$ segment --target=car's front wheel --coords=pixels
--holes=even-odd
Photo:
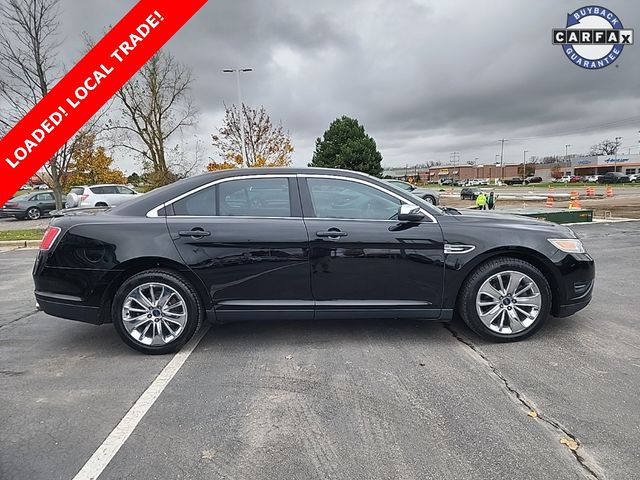
[[[430,195],[427,195],[422,198],[428,203],[435,205],[436,201],[434,197]]]
[[[476,268],[465,282],[459,296],[457,307],[462,318],[469,327],[481,336],[490,340],[502,342],[521,340],[530,336],[540,329],[549,315],[552,297],[548,281],[538,269],[528,262],[516,258],[501,257],[490,260]]]
[[[147,354],[163,354],[177,351],[194,335],[199,328],[204,317],[204,310],[197,293],[186,279],[173,272],[162,270],[148,270],[134,275],[125,281],[116,292],[112,306],[112,319],[118,334],[130,347]]]

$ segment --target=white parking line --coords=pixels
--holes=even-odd
[[[140,421],[153,405],[165,388],[177,373],[203,337],[209,329],[209,325],[206,321],[200,332],[180,351],[175,355],[136,402],[76,475],[73,480],[93,480],[97,479],[132,433]]]

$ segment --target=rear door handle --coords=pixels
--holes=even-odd
[[[343,232],[338,230],[329,230],[327,231],[317,231],[315,236],[325,238],[323,237],[332,238],[344,237],[348,235],[347,232]]]
[[[194,230],[184,231],[179,231],[178,234],[181,237],[192,237],[196,238],[210,236],[212,232],[201,230],[203,229],[192,229]]]

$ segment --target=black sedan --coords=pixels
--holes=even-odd
[[[205,174],[177,182],[98,215],[55,218],[46,233],[34,267],[35,295],[40,307],[52,315],[96,324],[113,323],[121,338],[134,349],[153,354],[172,352],[183,346],[205,320],[220,322],[248,319],[410,318],[449,322],[456,312],[476,333],[495,341],[522,340],[538,330],[550,315],[567,316],[585,307],[591,299],[594,277],[594,262],[570,228],[528,218],[480,212],[445,211],[379,179],[353,172],[327,169],[238,169]]]
[[[481,192],[481,189],[477,188],[469,187],[465,187],[461,189],[460,194],[460,198],[463,200],[467,199],[474,200],[476,199]]]
[[[25,219],[36,220],[47,214],[56,208],[54,194],[50,191],[43,191],[45,192],[29,193],[15,197],[6,202],[0,210],[0,217],[14,217],[18,219]]]

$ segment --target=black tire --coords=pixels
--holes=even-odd
[[[37,207],[29,207],[31,208],[27,209],[26,214],[24,218],[31,220],[37,220],[41,218],[42,216],[42,211]]]
[[[436,201],[434,197],[430,195],[425,195],[423,198],[425,201],[433,205],[437,204],[436,203]]]
[[[157,355],[171,353],[180,350],[201,327],[205,314],[201,300],[195,290],[188,281],[177,273],[172,271],[155,269],[141,272],[134,275],[124,281],[115,294],[111,310],[112,320],[116,330],[123,341],[132,348],[146,354]],[[123,307],[128,294],[137,287],[147,283],[160,283],[170,287],[179,293],[186,305],[187,319],[183,330],[175,339],[163,345],[154,346],[146,345],[135,339],[128,333],[124,325],[123,314]]]
[[[465,281],[459,294],[456,309],[462,319],[472,330],[485,339],[497,342],[510,342],[522,340],[531,336],[541,328],[549,316],[552,302],[552,296],[548,281],[537,268],[528,262],[513,257],[499,257],[487,261],[476,268]],[[518,333],[507,334],[498,333],[491,330],[482,322],[476,308],[476,300],[479,290],[485,281],[495,274],[509,271],[515,271],[526,274],[534,281],[539,289],[541,298],[541,304],[538,315],[532,324]]]

